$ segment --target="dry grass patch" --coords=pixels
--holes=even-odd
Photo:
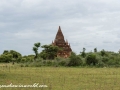
[[[1,90],[28,90],[26,89],[33,90],[120,90],[120,68],[85,68],[61,67],[27,67],[9,66],[5,67],[0,65],[0,85],[4,84],[7,85],[11,83],[16,84],[31,84],[38,83],[42,85],[44,85],[42,84],[49,86],[46,88],[1,88]]]

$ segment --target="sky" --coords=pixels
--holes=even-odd
[[[82,51],[83,47],[86,48],[86,52],[94,51],[94,47],[95,48],[99,51],[103,49],[107,51],[111,51],[118,52],[120,48],[120,0],[0,0],[0,54],[2,54],[4,50],[14,50],[19,52],[23,55],[35,54],[32,50],[34,43],[39,42],[43,45],[47,44],[51,44],[54,39],[56,34],[58,30],[58,27],[61,26],[61,29],[64,35],[65,40],[67,39],[71,46],[72,50],[78,54]],[[40,47],[39,51],[40,53],[42,49]]]

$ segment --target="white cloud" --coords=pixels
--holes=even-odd
[[[26,31],[21,31],[14,34],[16,38],[23,39],[27,39],[36,38],[40,38],[40,34],[32,30],[24,30]]]
[[[0,53],[2,53],[4,49],[14,49],[20,51],[23,55],[25,54],[29,54],[33,53],[31,49],[34,43],[37,42],[41,42],[42,46],[44,44],[50,44],[54,39],[58,29],[59,24],[60,25],[64,35],[65,35],[65,39],[67,39],[71,44],[72,50],[78,53],[82,50],[84,46],[88,52],[92,50],[96,47],[100,50],[104,48],[106,50],[118,51],[119,49],[120,43],[119,39],[120,39],[119,33],[120,34],[120,4],[119,6],[120,2],[119,0],[54,0],[56,1],[47,0],[1,0],[0,5],[0,42],[1,44]]]

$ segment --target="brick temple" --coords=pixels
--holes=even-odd
[[[57,56],[58,58],[58,56],[61,57],[67,58],[68,57],[71,55],[72,50],[70,46],[70,45],[67,40],[65,42],[64,37],[64,36],[62,32],[61,27],[59,25],[58,31],[55,38],[54,42],[52,42],[52,45],[57,46],[63,49],[60,51],[58,51]]]

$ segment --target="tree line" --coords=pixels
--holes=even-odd
[[[96,49],[95,47],[93,52],[86,52],[86,48],[83,48],[83,52],[82,50],[79,54],[77,54],[73,52],[72,52],[70,57],[69,58],[65,58],[57,57],[57,52],[63,49],[56,46],[50,45],[42,45],[41,47],[41,43],[37,42],[39,43],[35,43],[32,49],[33,50],[35,54],[33,55],[29,55],[23,56],[18,52],[14,50],[4,50],[2,54],[0,56],[0,62],[3,63],[3,62],[6,63],[12,63],[12,64],[16,63],[20,63],[22,67],[23,66],[82,66],[86,67],[84,66],[94,67],[92,66],[99,67],[120,67],[120,52],[116,53],[111,51],[105,51],[104,49],[100,51],[97,51],[97,47]],[[38,50],[40,47],[44,49],[40,52],[38,52]]]

